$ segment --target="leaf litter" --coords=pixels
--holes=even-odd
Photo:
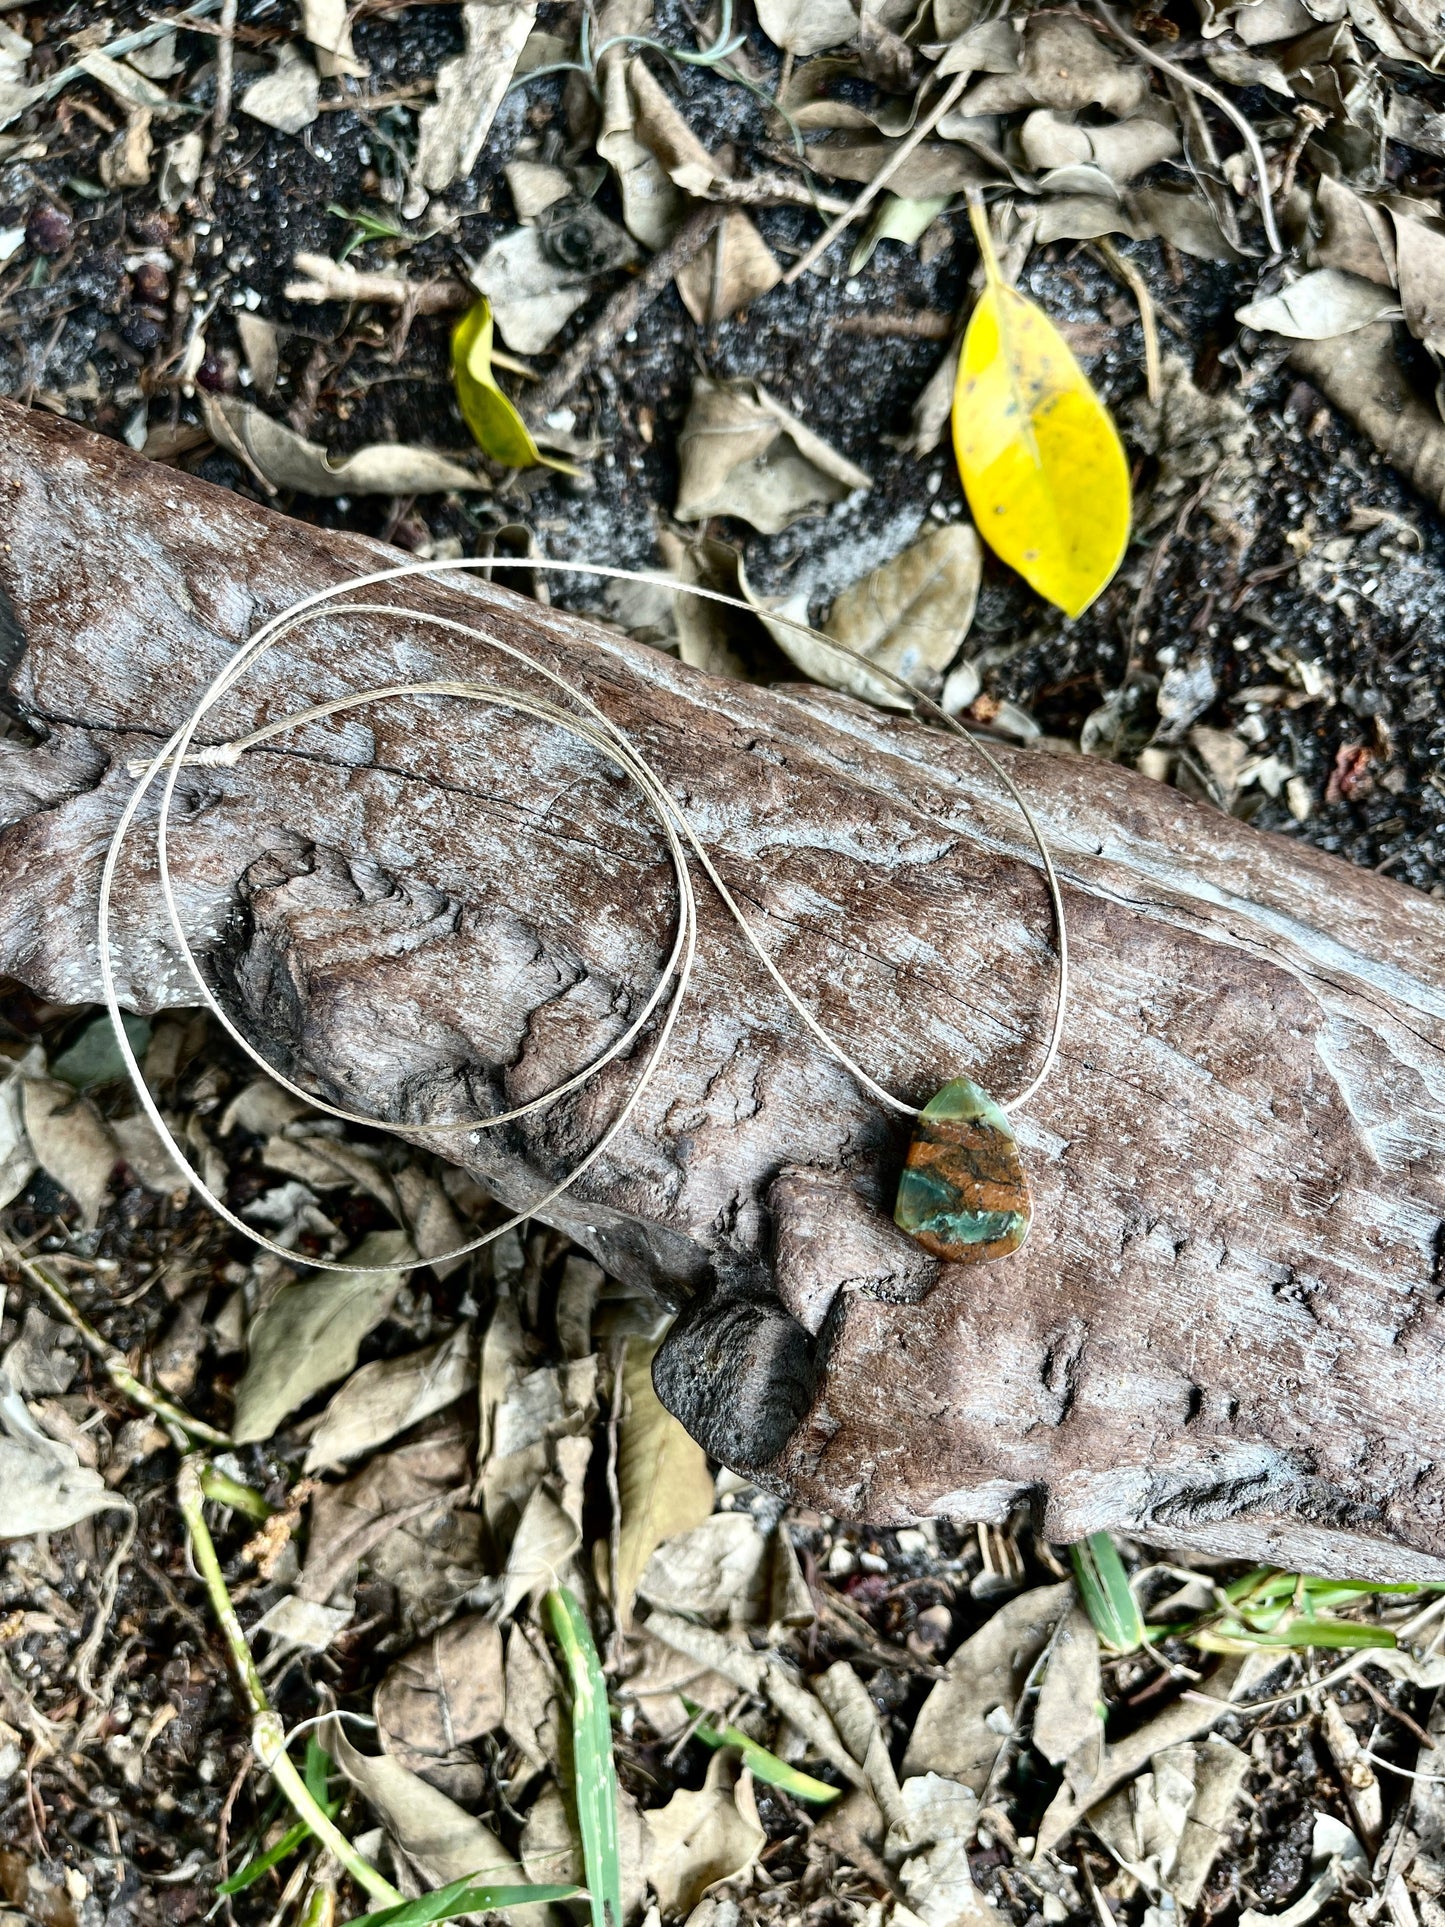
[[[1197,795],[1440,887],[1430,759],[1442,551],[1367,442],[1437,497],[1441,320],[1439,24],[1411,5],[1214,5],[1124,22],[1192,80],[1147,65],[1102,22],[1051,10],[762,5],[743,45],[666,7],[608,6],[587,44],[566,8],[348,9],[312,0],[235,23],[235,118],[217,170],[204,121],[220,90],[215,30],[73,10],[0,19],[0,368],[6,387],[209,475],[427,554],[468,551],[502,525],[750,590],[761,619],[711,618],[661,591],[637,631],[711,673],[838,682],[837,661],[800,655],[768,613],[797,609],[984,725],[1123,757]],[[111,1344],[228,1436],[216,1470],[258,1494],[265,1522],[212,1509],[237,1607],[292,1725],[325,1717],[332,1794],[408,1896],[436,1883],[590,1877],[577,1791],[601,1769],[568,1764],[572,1672],[549,1647],[548,1593],[571,1584],[601,1655],[618,1782],[619,1905],[730,1926],[741,1918],[912,1922],[1310,1918],[1342,1904],[1428,1927],[1445,1879],[1427,1700],[1445,1678],[1429,1617],[1402,1647],[1323,1648],[1418,1622],[1420,1599],[1331,1599],[1124,1548],[1147,1639],[1084,1612],[1067,1566],[1025,1520],[869,1531],[798,1513],[713,1471],[649,1409],[643,1429],[675,1483],[625,1470],[656,1314],[540,1228],[484,1260],[333,1301],[305,1262],[381,1239],[438,1251],[489,1205],[395,1144],[318,1132],[278,1088],[239,1074],[204,1025],[153,1069],[212,1178],[285,1232],[290,1272],[232,1246],[188,1204],[111,1074],[103,1026],[11,999],[0,1098],[0,1169],[11,1236],[65,1260],[64,1280]],[[23,1282],[4,1311],[7,1548],[0,1702],[5,1900],[46,1923],[196,1918],[211,1905],[221,1858],[282,1837],[176,1538],[162,1526],[169,1435],[116,1397],[96,1358],[37,1324]],[[988,194],[1001,275],[1041,310],[1120,426],[1137,481],[1136,539],[1094,607],[1067,626],[981,546],[940,443],[955,385],[954,342],[978,298],[967,190]],[[560,396],[494,353],[483,381],[529,435],[577,456],[582,476],[545,475],[453,414],[447,331],[478,289],[513,355],[564,355],[703,201],[723,219]],[[307,1838],[231,1903],[255,1922],[361,1903]],[[1270,258],[1250,150],[1204,79],[1257,129],[1289,248]],[[818,274],[787,279],[820,223],[882,183]],[[275,258],[256,248],[255,206],[276,180],[288,214]],[[98,1634],[95,1702],[73,1686],[88,1622]],[[962,75],[957,103],[906,153],[917,119]],[[136,1557],[105,1577],[134,1515],[147,1523]],[[867,702],[893,698],[863,667],[842,685]],[[1144,388],[1149,329],[1169,342]]]

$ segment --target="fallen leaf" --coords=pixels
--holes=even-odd
[[[714,1505],[714,1486],[703,1449],[661,1403],[652,1385],[651,1368],[657,1346],[629,1345],[622,1373],[623,1414],[618,1439],[618,1482],[621,1514],[617,1561],[618,1618],[625,1630],[631,1626],[632,1606],[640,1580],[656,1547],[708,1519]]]
[[[835,600],[822,630],[861,656],[936,697],[944,672],[959,650],[973,618],[982,572],[982,550],[975,529],[964,522],[931,528],[889,562],[860,579]],[[848,685],[835,680],[849,665],[838,663],[833,676],[821,678],[835,687]],[[899,692],[889,689],[889,701],[896,704]],[[788,646],[780,631],[777,638],[786,651]]]
[[[888,192],[881,199],[849,262],[849,273],[856,275],[869,263],[878,245],[887,239],[911,246],[918,241],[948,205],[950,196],[911,198]]]
[[[1102,1677],[1099,1637],[1086,1611],[1077,1603],[1064,1619],[1054,1639],[1035,1706],[1031,1744],[1052,1764],[1061,1765],[1083,1754],[1095,1756],[1086,1776],[1091,1781],[1097,1769],[1097,1755],[1103,1744]]]
[[[354,1617],[351,1605],[334,1607],[288,1594],[274,1602],[249,1630],[249,1635],[265,1633],[284,1646],[311,1652],[325,1651]]]
[[[978,1803],[969,1789],[933,1774],[906,1780],[901,1791],[907,1819],[889,1832],[884,1855],[891,1860],[903,1855],[897,1876],[910,1911],[928,1927],[1001,1927],[1006,1917],[976,1889],[972,1879],[967,1849],[974,1836]]]
[[[546,1770],[562,1753],[559,1713],[562,1705],[562,1687],[550,1655],[525,1625],[514,1621],[506,1635],[504,1731],[534,1774]]]
[[[535,1488],[522,1513],[508,1556],[499,1615],[506,1620],[526,1598],[565,1584],[567,1569],[582,1540],[581,1528],[558,1501],[542,1485]]]
[[[747,666],[734,644],[738,637],[738,612],[694,594],[672,592],[670,613],[681,661],[708,674],[740,679],[747,678]],[[706,536],[687,541],[671,529],[662,529],[658,536],[658,547],[669,578],[692,584],[740,597],[740,553],[734,546]]]
[[[451,336],[451,361],[454,387],[464,420],[482,452],[505,467],[525,468],[544,464],[574,475],[582,473],[574,465],[541,451],[516,407],[500,388],[492,372],[494,319],[490,301],[483,294],[457,323]]]
[[[640,1629],[635,1629],[628,1642],[629,1656],[640,1662],[620,1689],[622,1697],[634,1704],[656,1734],[668,1742],[687,1727],[690,1721],[689,1702],[723,1721],[739,1691],[732,1681]]]
[[[25,71],[32,49],[30,40],[0,20],[0,130],[9,125],[27,111],[46,91],[43,83],[31,85],[25,81]]]
[[[51,1077],[76,1089],[86,1091],[124,1080],[128,1075],[110,1017],[103,1015],[91,1021],[51,1065]],[[138,1060],[143,1060],[153,1030],[148,1021],[130,1013],[122,1013],[122,1021],[127,1039]]]
[[[98,170],[103,185],[116,190],[144,186],[149,182],[154,144],[151,130],[153,115],[149,108],[133,108],[128,113],[125,127],[104,149],[99,159]]]
[[[643,137],[637,92],[644,87],[661,91],[638,59],[628,62],[616,57],[604,63],[601,126],[595,142],[597,153],[614,169],[626,230],[653,253],[666,246],[680,224],[686,211],[686,197],[673,179],[655,143]],[[684,132],[694,151],[689,157],[696,165],[699,157],[709,178],[713,172],[710,158],[683,123]],[[665,104],[676,119],[681,119],[662,96]]]
[[[754,302],[779,282],[783,271],[750,217],[739,210],[728,211],[705,246],[676,273],[676,286],[685,306],[699,326],[712,326]]]
[[[46,1436],[37,1426],[7,1374],[0,1369],[0,1540],[61,1531],[105,1509],[131,1511],[129,1502],[108,1490],[98,1471],[82,1465],[74,1447]]]
[[[1145,115],[1100,126],[1086,126],[1053,109],[1037,109],[1026,118],[1019,131],[1020,148],[1028,165],[1046,177],[1041,184],[1046,191],[1060,185],[1057,170],[1087,166],[1098,169],[1114,187],[1120,188],[1153,166],[1180,153],[1180,139],[1174,125]]]
[[[849,42],[857,35],[859,27],[858,9],[847,0],[757,0],[756,12],[761,29],[775,45],[797,57],[804,57]]]
[[[1397,318],[1403,313],[1395,293],[1373,281],[1337,268],[1325,267],[1314,270],[1270,296],[1252,302],[1237,310],[1235,318],[1243,326],[1299,339],[1320,340],[1343,334],[1385,318]]]
[[[179,110],[176,103],[152,80],[128,63],[117,60],[96,49],[81,52],[74,65],[106,90],[114,100],[130,113],[139,111],[163,119],[175,117]]]
[[[169,143],[163,153],[157,191],[161,205],[168,212],[175,213],[198,183],[204,161],[205,143],[202,133],[192,131]]]
[[[26,1078],[22,1082],[22,1106],[26,1138],[39,1164],[78,1204],[83,1229],[94,1230],[120,1151],[111,1130],[92,1103],[65,1084],[43,1078]]]
[[[405,1269],[384,1269],[364,1275],[328,1271],[282,1288],[257,1317],[249,1334],[249,1362],[237,1392],[233,1435],[239,1443],[271,1438],[281,1422],[324,1386],[352,1372],[362,1340],[384,1317],[405,1280]],[[348,1255],[347,1263],[384,1266],[403,1265],[416,1258],[405,1233],[393,1230],[372,1233]]]
[[[565,204],[547,211],[554,225],[521,227],[495,241],[471,273],[472,284],[490,300],[498,332],[509,348],[520,354],[535,354],[547,348],[573,314],[586,302],[597,274],[637,263],[637,250],[629,235],[596,209]],[[586,230],[576,246],[569,237],[570,227]]]
[[[442,1759],[468,1742],[500,1726],[505,1712],[502,1642],[499,1626],[481,1614],[467,1614],[445,1626],[394,1663],[377,1689],[373,1708],[383,1749],[415,1769],[420,1766],[416,1754]]]
[[[268,490],[289,489],[322,497],[425,494],[451,490],[475,490],[485,485],[477,474],[432,450],[404,444],[384,443],[367,446],[339,459],[242,399],[202,391],[198,392],[207,429],[218,445],[248,465]]]
[[[370,71],[366,63],[357,59],[352,44],[347,0],[301,0],[301,17],[304,36],[316,51],[317,65],[323,78],[332,78],[342,75],[364,78]]]
[[[1309,1868],[1311,1883],[1297,1901],[1279,1913],[1270,1914],[1248,1907],[1239,1916],[1240,1927],[1306,1927],[1342,1889],[1349,1878],[1368,1883],[1371,1866],[1358,1840],[1347,1826],[1332,1815],[1317,1812],[1314,1817]]]
[[[1363,277],[1385,288],[1394,288],[1397,277],[1394,240],[1390,219],[1385,210],[1325,173],[1318,180],[1315,191],[1315,216],[1321,231],[1311,253],[1312,265],[1339,269]]]
[[[878,1710],[853,1668],[845,1660],[838,1660],[815,1681],[817,1695],[828,1712],[851,1755],[863,1769],[869,1789],[886,1825],[891,1828],[903,1823],[907,1815]]]
[[[1435,353],[1445,352],[1445,236],[1422,220],[1411,219],[1396,211],[1394,217],[1399,294],[1406,322],[1412,334]],[[1385,307],[1370,319],[1381,318],[1392,309]]]
[[[477,1382],[476,1346],[472,1326],[464,1323],[448,1338],[417,1352],[391,1359],[373,1361],[354,1373],[332,1398],[311,1438],[305,1463],[306,1472],[358,1458],[445,1407],[471,1389]]]
[[[688,1914],[710,1887],[743,1874],[752,1866],[768,1838],[757,1817],[751,1775],[744,1769],[734,1782],[727,1753],[715,1753],[710,1760],[703,1788],[699,1791],[678,1790],[664,1806],[649,1810],[643,1815],[648,1837],[646,1872],[664,1915]]]
[[[24,1188],[34,1173],[37,1163],[24,1129],[24,1077],[16,1070],[11,1070],[0,1085],[0,1207],[9,1204]],[[38,1067],[43,1067],[43,1057],[38,1051],[35,1055]]]
[[[714,1624],[754,1625],[763,1622],[767,1604],[768,1543],[753,1517],[745,1512],[717,1513],[688,1530],[666,1533],[648,1561],[637,1584],[637,1593],[652,1605],[691,1614]],[[624,1534],[628,1523],[624,1496]]]
[[[1228,1842],[1227,1825],[1250,1765],[1247,1754],[1216,1736],[1202,1743],[1186,1743],[1162,1750],[1153,1757],[1150,1767],[1122,1791],[1102,1803],[1091,1813],[1090,1826],[1123,1868],[1152,1892],[1170,1894],[1182,1911],[1196,1906],[1215,1859]]]
[[[1034,589],[1073,618],[1083,613],[1113,577],[1127,548],[1130,520],[1129,468],[1116,428],[1061,335],[1039,307],[1003,283],[981,206],[971,209],[988,281],[969,323],[960,360],[954,406],[954,442],[963,483],[978,532]]]
[[[319,113],[319,77],[315,68],[302,54],[294,42],[286,41],[278,49],[276,66],[272,73],[252,83],[240,96],[238,105],[242,111],[266,125],[286,134],[298,134],[315,121]]]
[[[512,77],[523,47],[535,23],[536,0],[465,0],[460,13],[465,42],[463,53],[442,63],[436,74],[434,102],[423,110],[418,122],[414,180],[429,193],[438,193],[471,174]]]
[[[428,1885],[437,1886],[475,1875],[495,1884],[522,1885],[523,1871],[489,1827],[389,1755],[370,1756],[360,1753],[346,1736],[338,1719],[324,1728],[324,1745],[349,1781],[358,1788],[385,1827],[399,1851]]]
[[[1023,35],[1019,71],[1034,101],[1047,107],[1074,112],[1093,106],[1120,120],[1139,111],[1149,96],[1148,69],[1140,62],[1114,51],[1092,24],[1080,16],[1035,13],[1028,18]]]
[[[854,490],[872,487],[867,474],[838,454],[752,380],[721,382],[699,375],[678,444],[680,475],[676,517],[682,521],[701,521],[718,514],[736,515],[763,533],[776,534],[806,512],[839,502]]]
[[[988,1717],[1000,1709],[1011,1719],[1027,1677],[1073,1597],[1071,1581],[1022,1593],[999,1608],[984,1625],[958,1648],[922,1706],[900,1768],[906,1777],[935,1771],[980,1792],[985,1785],[1002,1741]]]
[[[470,1467],[470,1440],[460,1427],[449,1426],[372,1459],[362,1470],[341,1485],[322,1487],[313,1498],[305,1560],[297,1586],[299,1597],[326,1603],[350,1587],[355,1570],[363,1559],[375,1560],[382,1543],[399,1536],[406,1542],[396,1548],[398,1559],[383,1561],[390,1571],[406,1559],[422,1564],[423,1540],[407,1536],[405,1529],[413,1524],[424,1537],[430,1523],[445,1524],[460,1507]],[[444,1557],[449,1548],[447,1534],[442,1533],[439,1548]],[[462,1583],[451,1604],[468,1588]]]
[[[520,1856],[527,1876],[540,1884],[571,1881],[581,1884],[585,1877],[584,1854],[574,1806],[569,1793],[554,1782],[544,1787],[528,1813],[520,1845]],[[625,1788],[617,1791],[617,1841],[623,1922],[635,1921],[641,1914],[646,1897],[645,1867],[647,1836],[643,1818],[634,1798]]]

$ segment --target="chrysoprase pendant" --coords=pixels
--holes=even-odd
[[[954,1263],[979,1263],[1012,1253],[1024,1243],[1031,1225],[1030,1199],[1013,1132],[1001,1107],[969,1079],[959,1078],[945,1085],[923,1110],[918,1121],[898,1190],[894,1221],[934,1255]]]

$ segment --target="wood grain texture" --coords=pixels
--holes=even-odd
[[[807,1037],[699,878],[700,964],[671,1052],[614,1152],[548,1215],[610,1266],[684,1306],[655,1371],[660,1390],[712,1450],[823,1509],[882,1522],[925,1513],[991,1519],[1030,1493],[1055,1538],[1104,1528],[1331,1572],[1445,1576],[1445,905],[1223,817],[1129,771],[1018,751],[1009,760],[1057,853],[1074,951],[1073,1003],[1057,1072],[1016,1125],[1034,1202],[1034,1231],[1016,1257],[977,1267],[939,1266],[888,1221],[909,1135]],[[173,854],[185,918],[225,999],[271,1052],[379,1121],[429,1121],[519,1102],[576,1068],[623,1028],[665,957],[677,905],[661,837],[631,791],[585,744],[511,714],[427,699],[299,731],[231,768],[185,772]],[[470,579],[382,592],[508,637],[570,677],[637,740],[694,819],[782,972],[881,1082],[917,1103],[961,1073],[1003,1097],[1025,1082],[1047,1029],[1052,967],[1047,899],[1018,818],[962,743],[821,692],[716,682],[630,641]],[[40,742],[0,742],[0,967],[58,1000],[95,998],[97,873],[135,758],[173,726],[238,641],[304,592],[397,559],[396,552],[292,522],[55,422],[0,406],[0,590],[10,703]],[[399,678],[520,673],[398,615],[324,618],[227,699],[222,737],[346,690]],[[617,1064],[579,1099],[473,1142],[434,1137],[514,1207],[541,1193],[610,1119],[634,1068]],[[138,1010],[195,1001],[170,945],[147,839],[126,860],[116,906],[123,984]]]

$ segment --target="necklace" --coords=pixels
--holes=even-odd
[[[400,604],[343,599],[409,579],[510,567],[658,584],[667,579],[615,566],[526,558],[478,558],[403,564],[318,590],[260,626],[242,643],[152,761],[130,766],[138,779],[113,834],[102,871],[98,920],[98,946],[104,997],[121,1055],[146,1115],[188,1184],[222,1219],[262,1248],[294,1264],[296,1255],[239,1218],[207,1187],[170,1130],[147,1086],[123,1025],[115,984],[111,914],[116,870],[141,804],[164,772],[156,832],[160,883],[176,945],[203,1001],[233,1040],[265,1074],[312,1107],[350,1124],[373,1128],[381,1119],[332,1104],[294,1082],[266,1059],[231,1020],[207,982],[182,924],[170,867],[171,814],[177,781],[183,767],[236,767],[245,753],[282,734],[370,704],[433,699],[469,701],[516,711],[572,732],[628,777],[645,798],[662,831],[678,889],[678,915],[670,955],[635,1019],[592,1062],[538,1098],[484,1117],[385,1125],[400,1135],[479,1134],[551,1106],[630,1050],[661,1005],[662,1012],[632,1088],[601,1136],[566,1176],[517,1214],[451,1251],[406,1265],[364,1266],[308,1258],[317,1269],[362,1273],[443,1263],[476,1251],[547,1208],[595,1165],[621,1132],[665,1056],[691,977],[696,955],[697,905],[687,856],[696,859],[759,962],[812,1036],[883,1106],[916,1122],[893,1213],[897,1224],[929,1252],[950,1262],[983,1262],[1016,1251],[1029,1233],[1033,1209],[1009,1115],[1033,1099],[1055,1063],[1064,1024],[1069,974],[1063,899],[1057,873],[1038,823],[1011,776],[985,744],[900,677],[794,618],[771,613],[769,619],[855,661],[969,744],[995,774],[1019,809],[1040,857],[1054,924],[1058,970],[1053,1018],[1040,1068],[1020,1093],[998,1103],[967,1077],[954,1078],[920,1110],[880,1086],[811,1013],[783,977],[734,899],[691,821],[626,732],[569,682],[528,653],[474,625]],[[479,681],[446,679],[379,685],[306,708],[232,741],[193,746],[204,720],[251,666],[294,631],[318,616],[381,616],[479,644],[521,664],[567,698],[567,708],[547,697]],[[752,613],[750,605],[719,591],[669,581],[671,589]]]

